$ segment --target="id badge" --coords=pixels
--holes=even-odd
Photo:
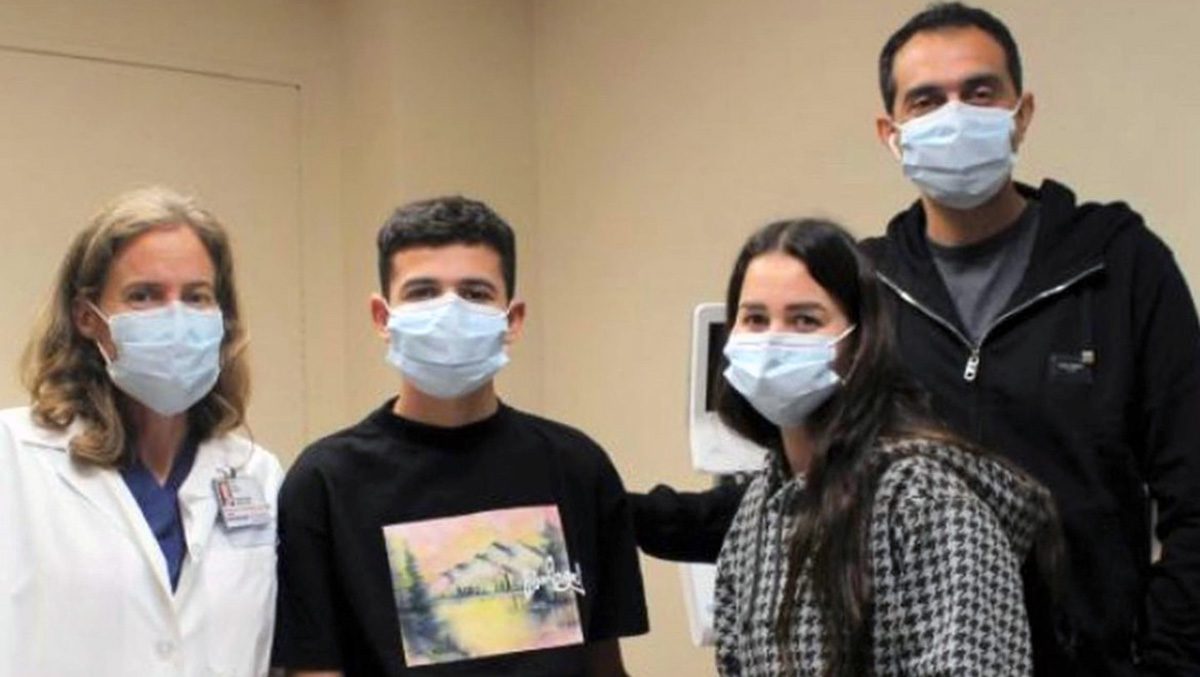
[[[260,526],[271,522],[270,506],[265,499],[262,487],[254,478],[231,475],[213,480],[220,515],[226,529],[238,529],[253,526]]]

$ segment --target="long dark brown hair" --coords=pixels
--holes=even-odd
[[[806,421],[815,439],[815,447],[789,546],[786,580],[775,629],[777,641],[785,650],[789,643],[795,609],[797,581],[804,566],[811,561],[813,586],[830,639],[827,656],[829,675],[865,675],[870,655],[869,615],[872,596],[867,547],[869,519],[877,483],[887,460],[871,452],[881,438],[918,436],[959,441],[931,417],[925,397],[899,361],[879,283],[871,265],[845,230],[830,221],[806,219],[772,222],[750,237],[738,256],[729,283],[726,301],[726,327],[735,328],[742,287],[749,264],[759,255],[781,251],[803,262],[814,280],[830,294],[856,329],[844,339],[840,367],[843,382],[840,391]],[[717,408],[723,422],[756,444],[782,452],[781,429],[760,415],[741,394],[722,381]],[[784,462],[779,452],[774,462]]]

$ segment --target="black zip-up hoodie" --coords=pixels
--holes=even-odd
[[[905,362],[933,395],[935,410],[956,430],[1018,463],[1050,489],[1060,510],[1068,553],[1056,646],[1080,675],[1200,675],[1200,328],[1192,298],[1169,249],[1147,229],[1141,217],[1124,203],[1078,205],[1070,189],[1048,180],[1039,189],[1017,186],[1024,196],[1040,201],[1040,225],[1028,269],[1005,309],[977,343],[969,340],[926,244],[924,212],[919,202],[893,219],[885,236],[862,242],[879,269],[880,280],[894,293],[896,334]],[[1163,544],[1161,559],[1151,565],[1151,497],[1157,504],[1157,534]]]

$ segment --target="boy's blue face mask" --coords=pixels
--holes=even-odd
[[[432,300],[398,305],[390,309],[387,327],[390,337],[387,359],[411,385],[426,394],[439,399],[452,399],[474,391],[488,382],[509,360],[504,350],[508,327],[508,317],[505,311],[486,305],[468,302],[451,292]]]

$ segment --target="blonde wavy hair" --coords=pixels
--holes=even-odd
[[[97,304],[114,259],[132,239],[153,229],[182,226],[190,228],[200,238],[215,266],[215,297],[223,314],[225,331],[221,347],[221,374],[212,390],[188,410],[189,434],[200,441],[242,426],[249,393],[249,370],[245,354],[247,336],[240,318],[229,238],[220,222],[191,198],[158,186],[138,189],[120,195],[104,207],[73,240],[59,268],[52,291],[37,320],[21,361],[22,380],[31,396],[33,421],[47,428],[62,430],[78,419],[83,429],[70,440],[70,452],[74,458],[104,467],[116,467],[127,460],[128,425],[118,405],[118,393],[107,374],[106,365],[96,344],[78,330],[73,319],[73,306],[83,299]]]

